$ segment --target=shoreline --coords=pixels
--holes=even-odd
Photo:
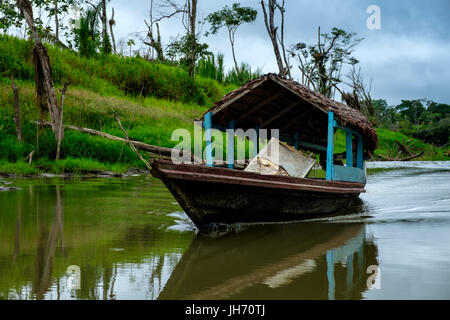
[[[26,172],[26,170],[20,171],[23,162],[16,163],[12,162],[2,162],[9,164],[16,171],[4,171],[0,170],[0,187],[5,184],[6,184],[5,179],[36,178],[73,178],[77,177],[98,178],[124,178],[150,175],[150,172],[146,169],[130,167],[126,171],[102,170],[96,170],[84,168],[75,168],[71,169],[67,168],[63,168],[60,173],[51,170],[46,170],[37,166],[27,165],[28,166],[35,169],[37,172]],[[423,160],[403,162],[401,161],[393,161],[374,160],[366,162],[369,164],[372,163],[384,163],[397,164],[418,163],[422,162],[429,163],[444,162],[450,162],[450,160]],[[394,169],[401,167],[401,166],[388,167],[378,166],[373,167],[369,165],[367,168],[368,171],[374,171]],[[19,165],[16,168],[15,165]]]

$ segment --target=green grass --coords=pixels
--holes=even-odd
[[[14,163],[3,160],[1,160],[0,163],[0,172],[3,173],[11,174],[24,175],[34,175],[40,172],[39,171],[34,165],[29,165],[29,164],[22,161],[19,161]]]
[[[450,160],[448,156],[444,154],[445,151],[424,142],[420,140],[409,137],[399,132],[396,132],[385,129],[378,128],[377,132],[379,140],[379,144],[377,149],[375,152],[375,157],[381,154],[387,156],[395,157],[397,153],[397,146],[395,140],[405,144],[408,140],[413,146],[409,149],[414,153],[419,153],[424,150],[424,155],[414,160],[419,161],[431,160],[436,161],[446,161]]]
[[[193,137],[194,129],[193,120],[200,117],[211,105],[229,91],[236,88],[232,85],[223,86],[214,80],[198,77],[192,83],[183,68],[154,63],[137,58],[124,58],[113,56],[84,59],[74,53],[49,46],[49,54],[51,59],[56,87],[66,80],[70,82],[64,105],[64,123],[89,128],[124,137],[113,115],[119,115],[131,138],[145,143],[167,147],[173,147],[179,143],[171,139],[173,130],[182,128],[187,129]],[[55,158],[56,149],[52,131],[48,128],[38,132],[34,121],[38,118],[33,78],[34,74],[30,53],[31,45],[28,41],[0,35],[0,160],[4,164],[0,171],[27,174],[41,170],[53,172],[111,171],[123,172],[130,168],[144,168],[143,164],[126,144],[88,135],[66,129],[61,151],[63,160],[56,162],[49,160]],[[375,154],[394,155],[396,150],[395,141],[405,141],[411,139],[399,133],[379,128],[379,147]],[[8,74],[14,74],[20,93],[21,118],[24,138],[22,143],[17,143],[14,122],[13,97]],[[444,151],[415,139],[417,150],[425,150],[425,155],[417,160],[449,160]],[[345,134],[338,130],[335,153],[345,152]],[[33,166],[26,165],[23,160],[34,150]],[[226,149],[216,151],[223,153],[225,158]]]

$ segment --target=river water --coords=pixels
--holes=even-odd
[[[450,299],[450,162],[413,162],[409,163],[369,163],[370,172],[366,195],[361,195],[361,203],[345,211],[343,216],[296,223],[247,227],[233,234],[215,238],[198,235],[189,220],[167,190],[158,180],[148,177],[131,177],[124,179],[100,178],[51,178],[7,180],[20,190],[0,192],[0,299]]]

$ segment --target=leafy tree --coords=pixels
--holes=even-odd
[[[285,14],[286,11],[285,6],[285,0],[267,0],[267,4],[265,0],[261,0],[260,4],[261,4],[266,29],[272,44],[278,67],[280,76],[286,76],[292,79],[291,73],[291,67],[288,56],[286,54],[286,50],[284,42],[284,36]],[[277,27],[275,23],[277,10],[280,15],[280,25]]]
[[[427,110],[427,111],[437,115],[442,118],[444,118],[449,115],[450,115],[450,105],[441,103],[431,102],[428,107]]]
[[[135,45],[135,41],[133,39],[129,39],[127,42],[128,47],[129,45],[130,51],[130,56],[132,56],[132,46]]]
[[[354,66],[360,62],[352,55],[355,47],[360,44],[363,38],[357,38],[355,33],[345,31],[336,27],[332,29],[331,33],[321,33],[319,28],[317,44],[312,45],[308,45],[302,42],[298,43],[291,48],[290,52],[293,57],[297,56],[299,63],[299,67],[302,74],[302,83],[308,86],[312,85],[313,89],[329,97],[332,97],[334,88],[338,89],[337,85],[342,82],[342,68],[345,64]]]
[[[212,54],[208,49],[208,45],[205,43],[198,43],[196,37],[193,39],[191,34],[187,34],[182,37],[172,42],[167,46],[166,53],[169,58],[174,61],[179,61],[181,65],[189,67],[193,58],[195,62],[196,61],[201,58],[205,57]],[[192,45],[192,41],[196,42],[195,46]],[[194,52],[192,52],[192,48],[196,48]]]
[[[0,1],[0,31],[4,32],[8,31],[11,27],[20,27],[22,23],[22,20],[18,12],[15,2],[15,1],[8,0],[10,1],[2,1],[4,0]]]
[[[101,39],[101,52],[104,54],[111,54],[112,52],[112,48],[111,41],[110,37],[108,33],[108,29],[107,8],[107,3],[111,0],[100,0],[97,4],[86,1],[92,8],[98,16],[102,24]]]
[[[422,99],[417,100],[402,100],[400,105],[396,106],[396,109],[404,119],[415,125],[416,125],[417,130],[419,125],[423,122],[424,118],[424,113],[426,112],[426,108],[423,104],[424,100]]]
[[[372,121],[374,122],[377,127],[383,127],[388,129],[393,130],[397,119],[397,112],[395,108],[389,107],[387,101],[383,99],[379,99],[377,100],[372,100],[372,105],[374,109],[374,113]]]
[[[75,46],[81,56],[87,57],[91,57],[96,55],[101,46],[101,37],[99,27],[99,20],[96,11],[92,9],[88,9],[80,20],[79,27],[73,30]]]
[[[61,31],[66,31],[66,36],[68,36],[68,26],[64,24],[61,16],[65,16],[71,9],[81,4],[82,0],[31,0],[30,2],[33,7],[41,8],[47,15],[49,19],[54,19],[54,30],[49,26],[44,27],[44,23],[40,18],[36,17],[35,22],[36,27],[41,37],[62,47],[67,47],[60,39],[60,35]],[[21,27],[23,24],[23,17],[16,8],[16,0],[0,0],[0,31],[6,32],[13,27]]]
[[[255,21],[257,16],[257,11],[250,7],[241,7],[239,3],[234,3],[231,8],[227,6],[220,10],[210,14],[207,16],[206,21],[210,23],[211,27],[210,31],[206,35],[212,34],[216,34],[221,28],[225,26],[228,30],[229,40],[231,45],[233,57],[236,73],[239,74],[239,69],[235,53],[235,35],[237,30],[242,24],[246,23],[250,23]]]

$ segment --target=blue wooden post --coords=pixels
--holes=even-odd
[[[362,137],[358,137],[357,140],[357,161],[356,163],[358,168],[362,169],[364,168],[364,164],[363,147],[363,141]]]
[[[206,165],[210,167],[213,167],[213,160],[212,139],[212,113],[210,112],[205,115],[204,120],[205,137],[206,143]]]
[[[334,155],[334,113],[331,111],[329,111],[328,116],[328,140],[327,147],[326,178],[329,181],[333,180]]]
[[[298,150],[300,149],[300,137],[299,133],[296,133],[295,136],[295,149]]]
[[[347,167],[353,167],[353,135],[351,132],[347,131],[346,132],[346,161]]]
[[[327,267],[328,290],[328,299],[330,300],[334,300],[335,298],[335,288],[334,267],[334,257],[335,255],[334,250],[329,250],[326,255]]]
[[[227,156],[228,168],[230,169],[234,169],[234,165],[235,147],[235,137],[234,132],[236,124],[236,123],[235,119],[229,123],[229,130],[233,130],[233,133],[229,132],[228,135],[228,147]]]
[[[258,157],[257,156],[259,153],[259,128],[260,130],[259,126],[257,126],[255,127],[256,133],[256,138],[254,142],[254,157]]]

